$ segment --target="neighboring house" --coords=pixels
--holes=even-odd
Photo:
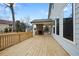
[[[5,28],[12,28],[12,21],[2,20],[0,20],[0,32],[4,32]]]
[[[32,33],[32,26],[28,26],[27,28],[26,26],[26,32],[27,32],[31,31]]]
[[[52,35],[51,33],[52,37],[54,37],[57,42],[71,55],[79,55],[79,4],[77,3],[72,3],[74,4],[70,3],[53,3],[49,5],[49,10],[48,19],[51,19],[56,22],[54,24],[52,27]]]

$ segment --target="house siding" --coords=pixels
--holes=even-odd
[[[0,32],[4,32],[5,28],[8,28],[10,26],[5,24],[0,24]]]
[[[56,35],[56,28],[55,28],[55,34],[54,33],[52,33],[52,36],[70,55],[76,55],[76,56],[79,55],[79,30],[78,29],[79,29],[79,19],[78,18],[79,18],[79,14],[77,12],[79,12],[79,8],[78,7],[79,7],[79,4],[73,4],[73,6],[75,5],[75,7],[73,7],[75,9],[75,13],[74,13],[76,17],[74,18],[75,23],[74,24],[76,26],[74,28],[75,28],[75,31],[74,34],[76,34],[74,35],[74,42],[70,41],[69,40],[63,37],[63,14],[64,14],[64,7],[66,6],[66,3],[56,3],[54,4],[54,9],[53,8],[50,15],[50,19],[57,21],[55,19],[58,17],[59,18],[59,35]],[[56,27],[56,24],[55,24],[55,27]],[[78,8],[78,9],[77,8]],[[74,11],[74,10],[73,11]],[[76,13],[77,13],[77,14]],[[56,23],[56,22],[55,22]],[[52,30],[53,31],[53,30]]]
[[[75,6],[75,36],[77,47],[78,49],[79,47],[79,3],[76,3]]]

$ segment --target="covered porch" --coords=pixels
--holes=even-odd
[[[31,22],[33,26],[33,36],[36,35],[45,35],[43,34],[51,35],[53,23],[53,20],[49,19],[50,20],[46,19],[36,19]]]

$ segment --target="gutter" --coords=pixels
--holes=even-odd
[[[51,11],[51,7],[52,3],[49,3],[49,8],[48,15],[48,19],[49,19]]]

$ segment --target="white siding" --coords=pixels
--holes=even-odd
[[[59,15],[62,13],[59,13],[63,11],[62,10],[65,5],[64,3],[58,3],[54,4],[54,9],[52,9],[51,14],[52,16],[49,17],[52,19],[54,19],[61,16]]]
[[[63,14],[64,7],[67,5],[65,3],[61,4],[63,3],[58,4],[60,3],[55,3],[54,6],[54,10],[53,8],[50,16],[51,19],[56,20],[54,19],[58,17],[60,22],[59,23],[59,28],[60,32],[59,30],[60,35],[55,35],[57,34],[52,33],[52,35],[61,46],[71,55],[79,55],[79,47],[78,49],[79,45],[79,14],[76,12],[79,12],[79,7],[78,9],[79,5],[79,4],[75,4],[75,10],[76,8],[75,15],[76,16],[75,19],[76,25],[74,22],[75,28],[74,26],[75,30],[75,34],[74,32],[75,36],[75,40],[74,38],[75,41],[74,42],[70,41],[67,39],[63,37],[63,16],[64,12]],[[77,14],[76,15],[76,13],[77,13]],[[56,26],[56,25],[55,24],[55,26]],[[55,28],[55,30],[56,30],[56,29]]]
[[[4,29],[9,27],[9,25],[4,24],[0,24],[0,31],[4,32]]]
[[[54,19],[59,18],[59,32],[60,36],[63,36],[63,9],[65,5],[65,3],[57,3],[55,4],[54,5],[54,9],[52,9],[50,17],[52,20],[55,20],[55,31],[56,29],[56,20]],[[56,34],[56,31],[55,32]]]
[[[74,56],[79,56],[79,50],[76,46],[75,44],[71,43],[68,41],[66,41],[68,40],[62,37],[57,35],[53,35],[53,36],[58,43],[71,55]]]
[[[78,49],[79,47],[79,3],[76,3],[75,6],[75,37]]]

